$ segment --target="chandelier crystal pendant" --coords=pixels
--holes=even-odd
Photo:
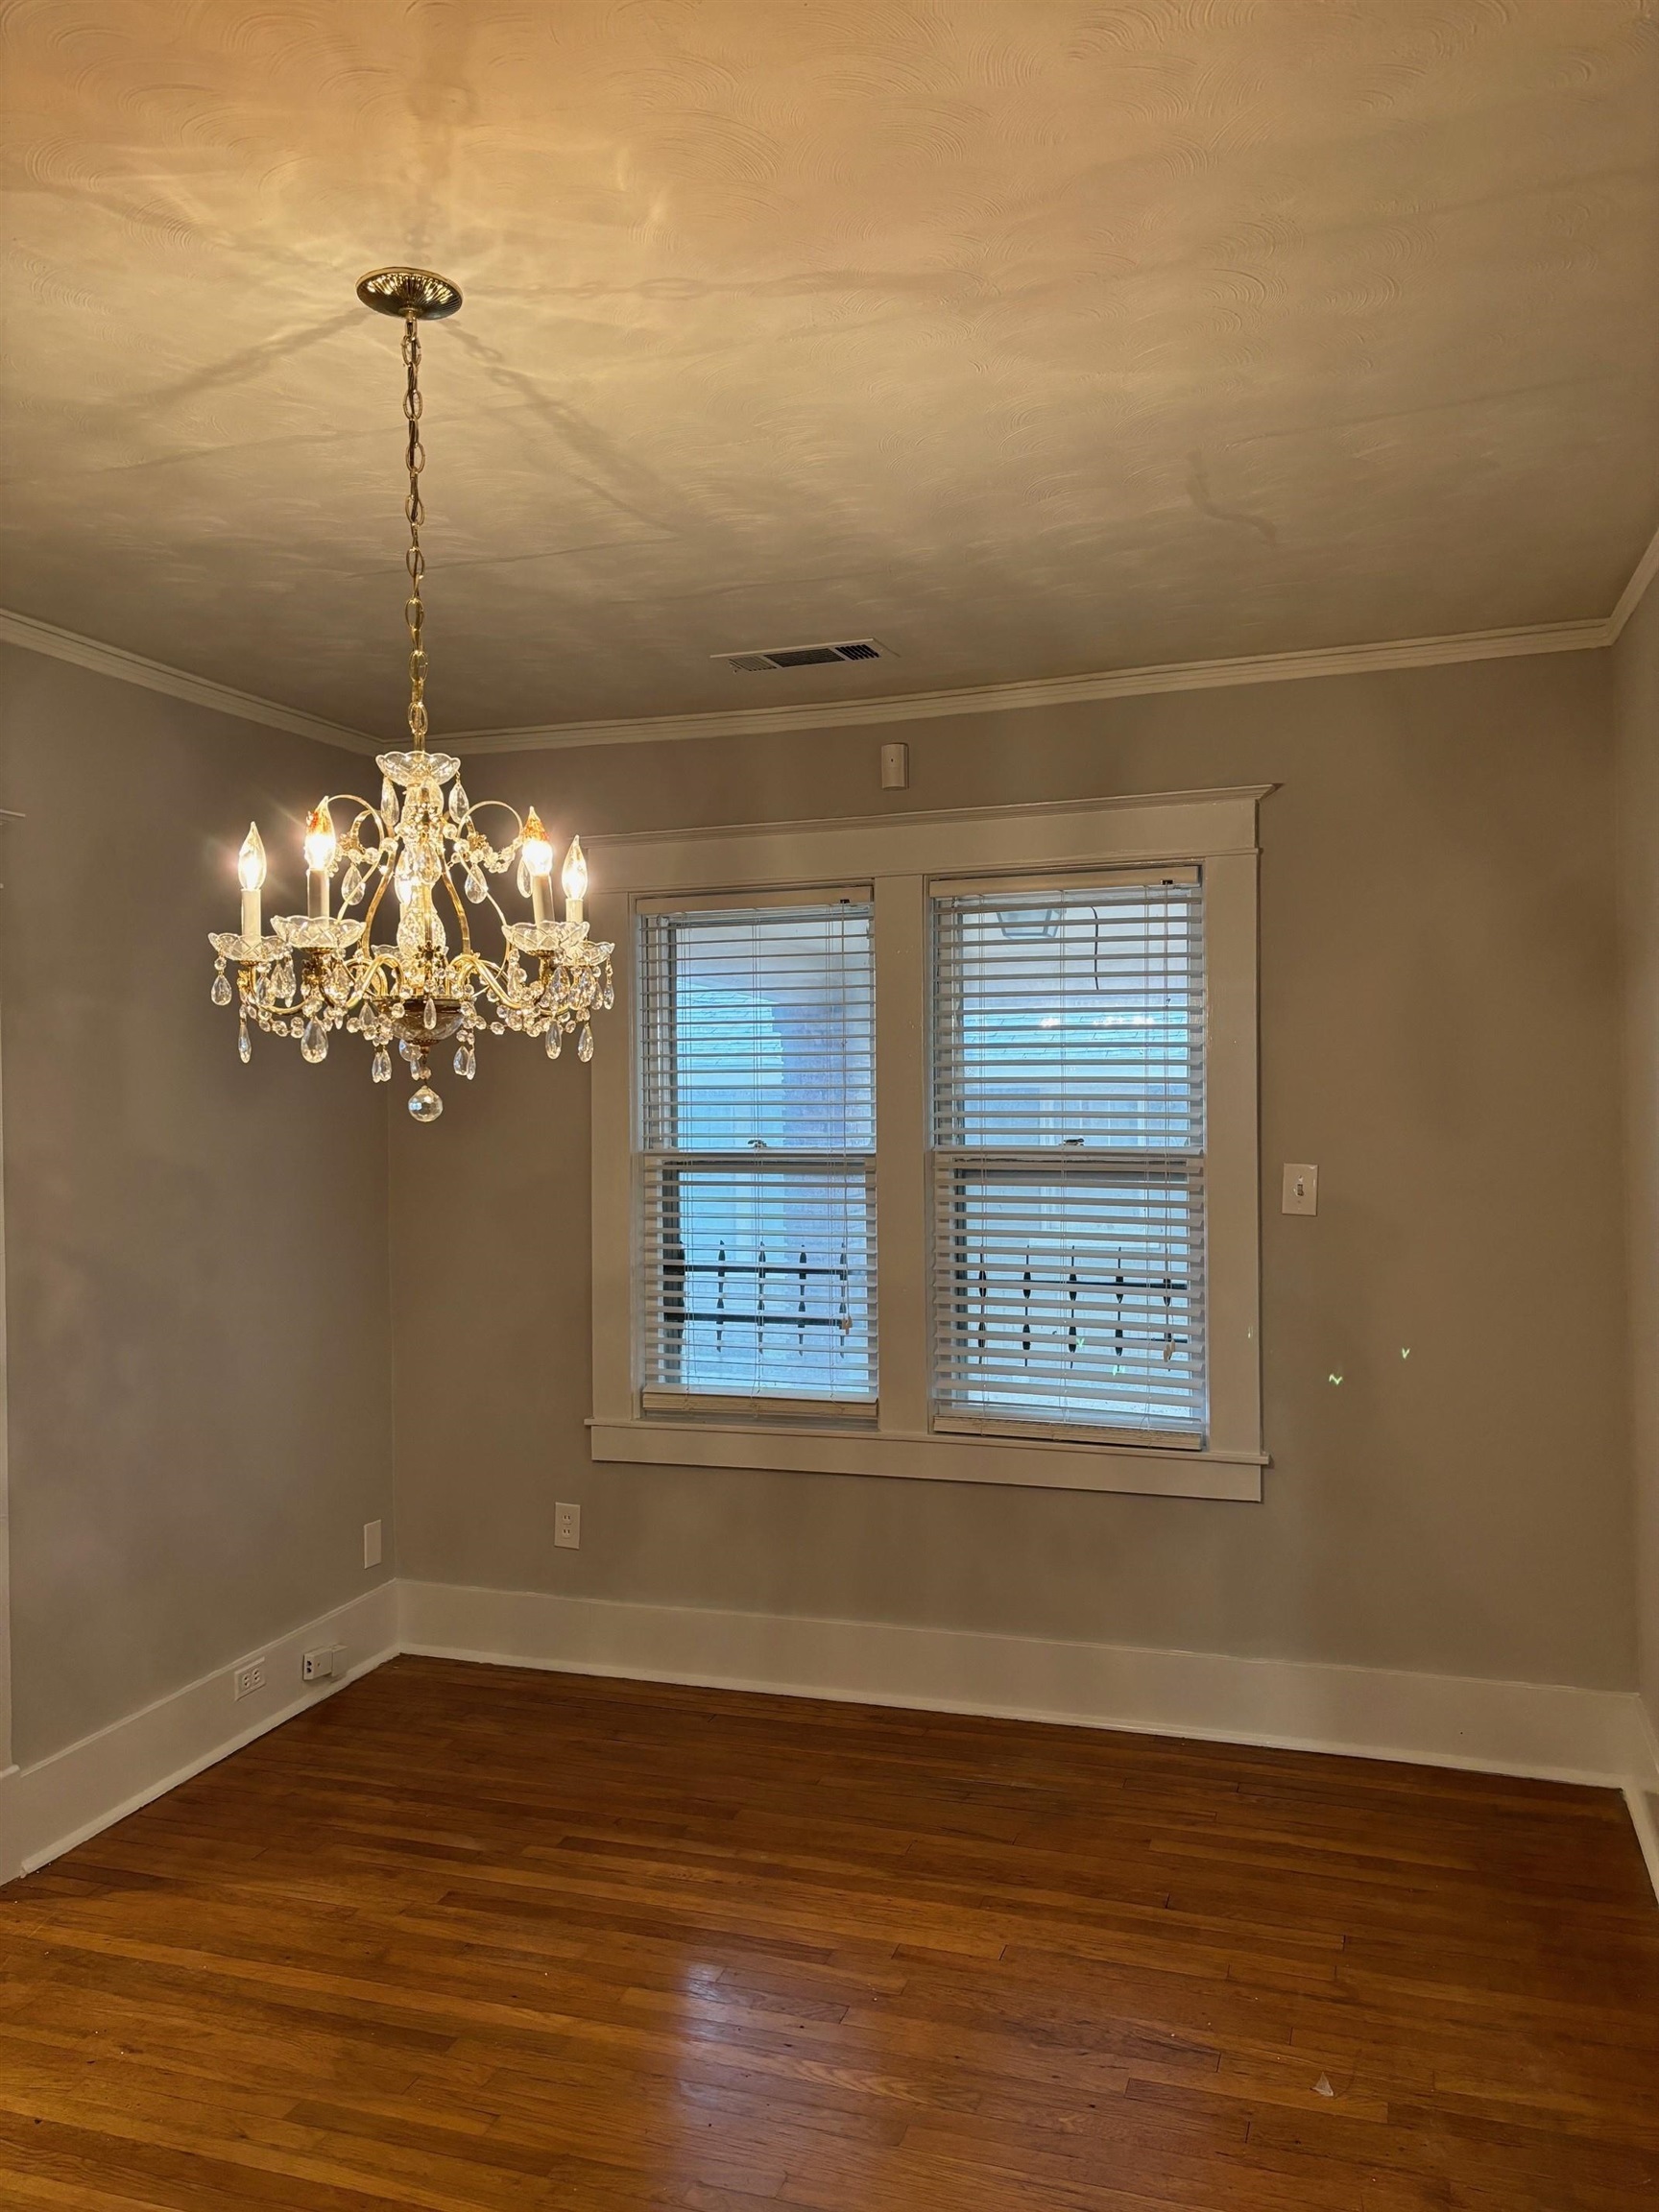
[[[455,1074],[471,1079],[479,1032],[542,1037],[550,1059],[572,1033],[582,1062],[593,1056],[592,1016],[613,1006],[612,945],[591,941],[583,911],[589,874],[578,836],[571,839],[562,869],[565,919],[554,918],[551,882],[555,850],[534,809],[522,818],[502,801],[469,801],[454,756],[427,750],[422,546],[421,322],[447,317],[462,304],[459,288],[429,272],[395,267],[367,276],[356,289],[365,305],[403,320],[408,528],[409,748],[377,757],[383,780],[378,805],[350,793],[326,795],[308,815],[302,844],[307,875],[307,913],[262,920],[267,861],[257,826],[252,824],[237,859],[242,895],[240,930],[208,936],[217,959],[210,998],[217,1007],[239,1001],[238,1050],[245,1064],[251,1057],[252,1029],[295,1039],[305,1061],[322,1062],[337,1030],[359,1035],[372,1049],[372,1080],[389,1081],[395,1045],[416,1087],[406,1103],[418,1123],[436,1121],[444,1103],[431,1082],[431,1054],[453,1037]],[[493,910],[502,931],[502,952],[493,960],[474,947],[468,907]],[[509,920],[489,885],[516,866],[517,893],[531,904],[529,921]],[[389,887],[399,910],[393,943],[376,943],[373,932]],[[476,820],[489,807],[507,816],[511,832],[497,845]]]

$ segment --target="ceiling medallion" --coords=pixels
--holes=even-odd
[[[551,1059],[573,1032],[580,1060],[593,1056],[591,1017],[614,1003],[610,945],[591,941],[583,912],[588,875],[579,838],[571,839],[562,869],[565,919],[553,916],[553,847],[534,809],[522,818],[503,802],[469,800],[454,757],[427,750],[421,477],[422,469],[420,322],[452,315],[462,303],[459,288],[428,271],[390,268],[366,276],[356,289],[367,306],[403,319],[408,525],[409,749],[378,756],[383,781],[377,806],[352,794],[329,794],[309,813],[302,841],[307,876],[307,913],[262,921],[266,855],[256,824],[251,826],[237,860],[242,898],[240,931],[209,933],[217,958],[211,997],[215,1006],[240,999],[239,1053],[251,1059],[252,1027],[297,1040],[306,1062],[322,1062],[337,1030],[359,1035],[373,1050],[372,1079],[389,1081],[395,1042],[416,1087],[406,1103],[418,1123],[437,1120],[444,1101],[431,1083],[431,1052],[454,1037],[454,1073],[471,1079],[479,1031],[543,1037]],[[493,960],[474,948],[467,906],[493,911],[502,929],[502,954]],[[488,885],[516,865],[517,894],[531,902],[528,922],[509,919]],[[394,943],[375,943],[373,929],[389,886],[400,909]],[[491,806],[509,817],[513,833],[498,846],[475,822]],[[458,933],[452,951],[441,894]]]

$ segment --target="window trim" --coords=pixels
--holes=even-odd
[[[1260,1376],[1257,808],[1272,786],[592,839],[594,932],[617,943],[615,1044],[592,1067],[593,1458],[681,1467],[725,1466],[1235,1500],[1260,1500],[1263,1465]],[[929,1407],[927,1029],[929,891],[1055,873],[1184,864],[1202,867],[1206,885],[1210,1442],[1203,1448],[974,1433],[933,1422]],[[634,1161],[638,1139],[634,914],[642,905],[870,882],[875,888],[878,1411],[845,1423],[724,1418],[730,1404],[685,1419],[643,1410],[635,1366]]]

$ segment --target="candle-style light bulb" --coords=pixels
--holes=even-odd
[[[303,847],[307,870],[326,872],[331,866],[337,851],[337,840],[328,805],[325,798],[308,816]]]
[[[303,849],[307,871],[307,913],[312,919],[327,919],[330,876],[337,851],[337,840],[326,798],[308,815]]]
[[[256,891],[262,888],[267,877],[267,857],[257,824],[251,822],[249,830],[239,850],[237,866],[239,881],[244,891]]]
[[[261,890],[267,876],[267,859],[261,836],[255,823],[252,823],[239,851],[237,868],[242,896],[241,934],[246,938],[257,940],[262,932]]]
[[[562,883],[565,896],[565,919],[568,924],[582,922],[585,896],[588,885],[588,868],[578,836],[573,836],[565,855],[562,872]]]
[[[533,806],[526,817],[520,852],[529,884],[535,923],[541,924],[548,920],[549,896],[554,854],[552,845]]]

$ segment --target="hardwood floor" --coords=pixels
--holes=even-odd
[[[904,2212],[1586,2212],[1659,2205],[1659,1916],[1622,1801],[1607,1792],[1334,1759],[400,1659],[0,1896],[0,2201],[5,2207],[339,2212],[562,2207]]]

